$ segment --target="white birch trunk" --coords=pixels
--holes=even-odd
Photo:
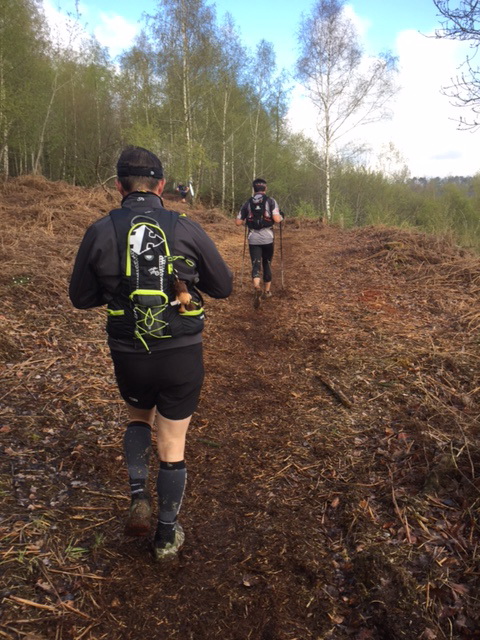
[[[252,181],[256,179],[257,165],[257,142],[259,122],[260,112],[260,101],[258,104],[255,123],[254,134],[254,138],[253,161],[253,172]]]
[[[223,115],[222,128],[222,174],[221,197],[221,209],[224,210],[225,208],[226,186],[226,154],[227,150],[226,131],[226,123],[228,103],[228,92],[229,91],[225,90],[224,101]]]
[[[38,151],[35,160],[33,164],[33,174],[36,175],[39,173],[40,163],[43,152],[45,137],[46,130],[50,115],[53,105],[54,99],[58,89],[57,83],[58,81],[58,73],[56,73],[54,79],[51,97],[47,109],[41,131],[38,146]]]
[[[231,141],[231,185],[232,213],[235,213],[235,166],[234,159],[235,161],[234,150],[234,135],[232,132]]]
[[[191,119],[190,106],[189,83],[189,67],[188,44],[187,35],[186,12],[187,11],[185,1],[182,1],[182,21],[181,25],[183,50],[182,61],[182,79],[183,101],[183,109],[185,133],[186,145],[186,163],[187,179],[190,179],[192,171],[192,142]]]
[[[2,145],[0,161],[2,163],[4,180],[7,180],[9,176],[9,149],[8,140],[9,126],[6,115],[6,94],[4,78],[4,64],[3,53],[0,59],[0,130],[2,130]]]
[[[325,194],[326,216],[327,222],[330,223],[331,219],[331,215],[330,192],[330,157],[328,151],[325,158],[325,168],[326,190]]]

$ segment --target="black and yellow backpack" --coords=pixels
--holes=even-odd
[[[123,208],[111,211],[110,216],[115,229],[121,263],[122,279],[119,288],[108,306],[107,333],[117,339],[132,339],[149,351],[156,341],[199,333],[203,328],[205,315],[201,296],[194,286],[198,278],[195,264],[192,260],[174,254],[175,229],[180,213],[155,208],[142,213]],[[192,300],[187,308],[180,304],[176,294],[180,281],[185,284]]]

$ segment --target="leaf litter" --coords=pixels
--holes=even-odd
[[[373,227],[348,231],[304,221],[287,222],[283,236],[285,290],[281,290],[278,238],[274,263],[274,297],[254,311],[246,264],[241,283],[243,234],[220,211],[170,204],[204,225],[235,272],[235,293],[226,301],[209,300],[205,347],[207,379],[187,444],[189,484],[181,516],[188,538],[177,564],[166,568],[153,565],[147,542],[123,538],[123,521],[129,503],[122,449],[124,408],[118,397],[104,337],[104,312],[72,310],[66,291],[73,259],[86,226],[116,205],[114,192],[79,188],[30,176],[12,180],[1,186],[2,253],[0,339],[3,384],[0,393],[1,496],[0,529],[2,574],[0,637],[66,640],[156,638],[256,640],[471,639],[480,637],[479,560],[480,259],[445,239],[403,230]]]

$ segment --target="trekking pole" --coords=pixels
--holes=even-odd
[[[283,247],[282,232],[283,222],[284,221],[280,222],[280,246],[281,266],[281,285],[282,291],[284,288],[284,272],[283,251]]]
[[[244,266],[245,260],[246,247],[247,231],[247,225],[245,224],[244,242],[243,249],[242,263],[241,274],[240,289],[244,288],[243,287]]]

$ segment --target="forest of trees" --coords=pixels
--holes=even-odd
[[[71,20],[71,33],[63,33],[61,39],[50,32],[40,0],[0,0],[0,171],[4,179],[30,173],[85,186],[105,183],[113,175],[119,151],[128,143],[148,147],[158,154],[166,167],[167,189],[172,191],[176,182],[192,179],[198,197],[204,204],[233,212],[249,194],[251,178],[260,175],[268,179],[270,193],[275,196],[288,216],[325,217],[327,207],[330,220],[348,226],[383,223],[387,224],[421,226],[432,231],[455,232],[458,240],[470,246],[480,246],[480,176],[461,180],[439,180],[409,179],[406,170],[391,174],[375,171],[328,151],[304,135],[290,131],[287,120],[289,87],[286,71],[276,68],[274,44],[261,40],[253,52],[243,47],[241,35],[228,13],[221,21],[206,0],[158,0],[133,46],[115,60],[95,40],[82,34],[82,46],[78,46],[79,21]],[[341,0],[317,0],[315,20],[319,10],[343,9]],[[391,62],[378,68],[393,70]],[[361,56],[361,49],[355,48],[355,55]]]

